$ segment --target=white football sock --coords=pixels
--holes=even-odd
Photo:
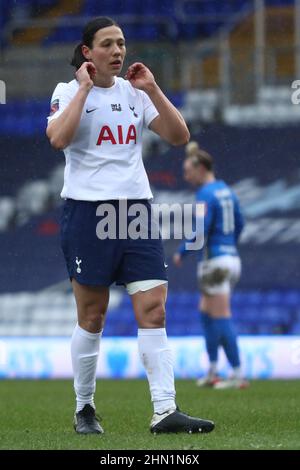
[[[96,377],[97,361],[99,353],[100,340],[103,329],[98,333],[91,333],[83,329],[77,324],[72,335],[71,346],[71,353],[74,376],[74,387],[76,395],[76,414],[87,404],[89,404],[95,408],[94,401],[94,395],[96,387]]]
[[[236,379],[241,379],[242,375],[241,367],[240,366],[238,367],[233,368],[233,378]]]
[[[150,391],[155,413],[162,413],[172,408],[176,409],[175,398],[176,393],[174,383],[173,361],[171,351],[168,345],[167,337],[165,328],[149,329],[140,329],[138,331],[138,343],[140,358],[146,370]]]
[[[209,368],[208,375],[211,377],[215,376],[217,372],[217,362],[210,362],[210,366]]]

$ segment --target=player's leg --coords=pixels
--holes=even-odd
[[[160,413],[172,408],[175,410],[175,393],[173,367],[171,350],[168,345],[167,336],[165,326],[165,304],[167,293],[167,282],[145,291],[140,290],[131,295],[132,304],[138,325],[138,344],[140,357],[148,375],[150,390],[155,412]]]
[[[175,401],[175,392],[172,354],[168,344],[165,326],[165,306],[167,294],[167,269],[161,237],[157,237],[158,222],[153,215],[149,201],[141,202],[142,206],[140,213],[147,212],[142,226],[147,228],[149,237],[142,237],[132,238],[124,251],[118,271],[118,283],[125,284],[131,299],[138,326],[138,344],[141,360],[145,367],[150,389],[151,397],[154,407],[154,414],[150,427],[151,432],[209,432],[214,428],[214,424],[210,421],[189,417],[177,409]],[[153,237],[152,228],[156,229]]]
[[[95,414],[94,394],[96,387],[96,376],[97,362],[99,353],[100,341],[104,325],[105,317],[109,299],[109,291],[107,287],[96,287],[81,285],[73,278],[72,285],[76,301],[78,317],[78,322],[73,333],[71,343],[71,353],[74,376],[74,387],[76,395],[75,430],[79,433],[87,434],[92,433],[102,433],[103,431],[99,423]]]
[[[220,293],[210,297],[208,303],[208,308],[210,320],[212,322],[217,333],[218,344],[222,346],[236,377],[240,376],[240,360],[236,334],[235,331],[231,314],[230,305],[230,295],[227,293]]]
[[[227,316],[217,315],[214,317],[218,327],[220,334],[220,344],[223,348],[228,361],[232,368],[232,374],[229,379],[217,382],[214,386],[215,389],[223,389],[232,388],[243,389],[248,387],[249,383],[243,378],[242,373],[241,367],[240,354],[237,335],[235,329],[231,315]]]
[[[231,292],[233,284],[236,283],[240,275],[240,262],[238,257],[230,257],[221,257],[213,259],[214,269],[211,274],[211,282],[209,288],[210,296],[207,300],[207,310],[217,332],[219,343],[223,348],[229,363],[233,369],[232,384],[237,388],[245,388],[246,382],[242,380],[240,357],[237,338],[232,318],[230,301],[231,299]],[[214,387],[219,388],[224,387],[224,383],[217,382]],[[229,387],[229,380],[227,383]]]
[[[95,417],[94,398],[97,362],[100,342],[109,296],[108,286],[112,283],[112,274],[122,254],[118,244],[118,240],[103,239],[98,236],[97,228],[99,221],[98,210],[100,206],[99,202],[68,200],[64,204],[61,223],[62,246],[68,271],[77,305],[78,321],[73,334],[71,344],[71,353],[74,372],[74,385],[77,401],[75,418],[76,424],[76,431],[82,433],[102,432]]]
[[[172,354],[168,344],[165,326],[165,305],[167,293],[166,282],[150,289],[146,290],[148,281],[134,282],[126,286],[131,295],[132,303],[139,329],[138,332],[138,339],[139,353],[146,370],[152,400],[154,408],[154,414],[150,425],[150,429],[152,433],[179,432],[209,432],[213,430],[214,426],[213,422],[198,418],[193,418],[181,412],[176,405],[175,400],[175,393],[174,376]],[[134,291],[130,290],[133,284],[138,291]]]
[[[228,313],[228,304],[225,298],[221,297],[216,298],[214,290],[216,282],[214,274],[216,268],[214,259],[210,259],[199,263],[197,273],[198,281],[201,294],[201,298],[199,304],[206,349],[209,361],[209,369],[207,375],[197,380],[197,386],[213,386],[219,379],[217,372],[218,350],[220,343],[220,334],[217,322],[216,322],[211,314],[212,310],[220,311]]]
[[[211,302],[213,301],[213,297],[209,295],[203,290],[199,304],[199,309],[201,316],[202,325],[204,336],[206,349],[209,361],[209,367],[208,372],[205,376],[198,379],[196,383],[198,387],[209,387],[214,386],[219,379],[217,370],[218,356],[218,350],[220,342],[219,330],[216,323],[210,314],[211,306]]]

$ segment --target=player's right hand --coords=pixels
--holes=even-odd
[[[90,90],[93,86],[94,84],[93,79],[95,78],[96,74],[96,69],[95,65],[91,62],[84,62],[78,70],[77,69],[76,76],[77,81],[78,80],[79,84],[85,86]]]
[[[180,267],[182,263],[182,258],[180,254],[179,253],[175,253],[173,256],[173,262],[176,267]]]

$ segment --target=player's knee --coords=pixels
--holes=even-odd
[[[201,299],[199,303],[199,308],[200,312],[202,312],[209,313],[211,305],[210,298],[205,292],[201,291],[202,297],[201,295]]]
[[[158,303],[154,304],[148,310],[144,316],[145,323],[146,323],[148,328],[163,328],[165,325],[165,305],[162,301]]]
[[[84,306],[81,310],[79,317],[79,325],[88,331],[93,332],[97,332],[104,328],[106,310],[106,306],[100,306],[96,303],[92,303]]]

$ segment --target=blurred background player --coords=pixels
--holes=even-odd
[[[237,197],[224,181],[216,179],[213,167],[213,160],[210,154],[199,148],[197,142],[190,142],[186,147],[186,158],[184,162],[184,179],[192,185],[199,187],[196,194],[196,202],[205,202],[204,228],[205,244],[203,249],[199,250],[199,259],[197,273],[202,295],[199,306],[201,315],[206,346],[210,364],[207,376],[196,381],[198,386],[212,386],[216,388],[244,388],[249,384],[242,378],[240,358],[237,340],[232,321],[230,302],[232,288],[239,279],[241,271],[241,262],[237,249],[237,245],[244,223]],[[221,344],[233,371],[232,376],[229,380],[221,381],[217,373],[218,349]],[[178,249],[173,258],[174,264],[180,266],[182,258],[188,253],[185,240]]]

